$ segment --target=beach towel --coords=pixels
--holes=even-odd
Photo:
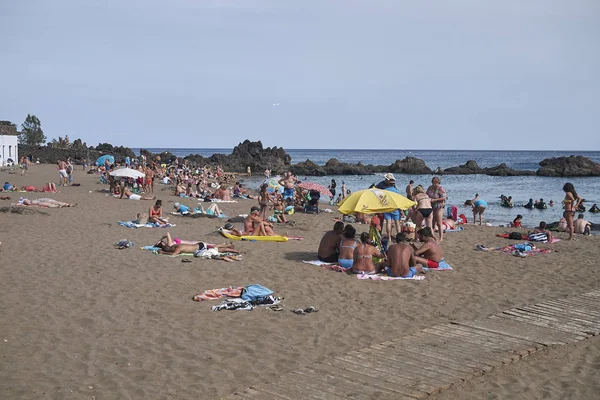
[[[529,240],[547,243],[547,237],[545,242],[541,237],[538,237],[542,240],[536,240],[536,235],[534,234],[528,236],[527,234],[522,234],[521,239],[522,240]],[[502,233],[504,234],[498,234],[495,236],[499,237],[504,238],[509,238],[510,234],[506,233]],[[560,239],[558,238],[553,238],[551,243],[556,243],[560,241]]]
[[[443,258],[439,263],[437,268],[428,268],[425,270],[432,271],[446,271],[453,270],[453,269]],[[425,266],[424,269],[426,268]]]
[[[215,289],[210,289],[206,290],[199,294],[193,297],[193,301],[198,301],[213,300],[223,298],[221,297],[237,298],[241,297],[242,292],[245,287],[235,287],[231,286],[227,287]]]
[[[346,272],[346,270],[338,264],[334,263],[328,263],[317,260],[304,261],[304,260],[301,262],[308,264],[319,266],[323,268],[331,271],[340,272]]]
[[[392,277],[387,275],[383,275],[375,274],[377,275],[360,274],[356,274],[357,279],[362,280],[374,280],[379,281],[402,280],[424,280],[426,276],[422,275],[416,275],[412,277],[408,278],[398,277]]]
[[[513,252],[517,251],[528,256],[534,255],[545,254],[549,253],[553,251],[552,249],[542,249],[534,248],[530,250],[520,250],[525,249],[529,246],[525,243],[521,244],[509,245],[492,249],[490,250],[501,252],[505,254],[509,254],[514,255]]]
[[[162,226],[158,224],[147,222],[149,223],[143,224],[138,224],[133,221],[118,221],[118,225],[126,227],[135,229],[143,227],[152,228],[165,228],[174,227],[177,225],[173,224],[167,224],[163,226]]]
[[[257,300],[253,300],[249,301],[239,298],[229,299],[223,301],[217,305],[211,307],[212,311],[231,310],[245,310],[250,311],[256,307],[260,307],[271,306],[280,303],[282,299],[278,297],[270,296]]]
[[[462,231],[465,229],[462,227],[457,227],[459,228],[451,229],[447,229],[444,231],[445,233],[450,232],[455,232]]]

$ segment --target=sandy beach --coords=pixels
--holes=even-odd
[[[315,259],[320,237],[332,227],[335,214],[292,214],[295,226],[277,226],[275,231],[305,238],[282,243],[236,242],[235,246],[246,254],[241,262],[196,259],[183,264],[180,257],[158,256],[139,247],[153,244],[167,229],[128,229],[117,225],[118,220],[132,220],[138,212],[146,212],[153,202],[120,200],[101,192],[98,175],[84,174],[78,166],[73,179],[82,186],[60,188],[60,194],[10,193],[11,200],[0,200],[0,207],[8,206],[23,195],[30,199],[48,197],[78,205],[74,208],[36,209],[45,213],[26,214],[0,213],[0,399],[217,399],[314,362],[362,346],[383,342],[441,323],[483,317],[513,307],[583,293],[600,287],[598,238],[579,235],[573,243],[559,232],[560,243],[539,245],[555,252],[522,258],[496,252],[474,251],[477,243],[493,247],[508,245],[509,241],[495,236],[506,228],[467,225],[464,231],[446,234],[444,241],[446,259],[455,271],[430,272],[423,281],[365,281],[300,262]],[[585,399],[600,391],[600,341],[596,338],[576,344],[547,350],[437,395],[439,399],[523,398],[532,399]],[[284,311],[277,312],[264,308],[248,311],[210,311],[217,301],[193,302],[192,297],[206,289],[255,283],[271,288],[283,299]],[[218,219],[172,217],[176,226],[168,229],[173,236],[216,243],[225,242],[215,230],[225,222]],[[0,172],[2,182],[40,187],[59,178],[54,165],[32,165],[27,176]],[[229,217],[247,213],[257,200],[219,205]],[[155,193],[163,202],[165,211],[171,211],[176,200],[171,187],[156,185]],[[135,242],[135,247],[118,251],[112,246],[122,238]],[[289,310],[312,306],[320,312],[297,316]],[[182,203],[192,207],[196,202],[186,198]],[[367,231],[367,226],[356,225],[358,232]]]

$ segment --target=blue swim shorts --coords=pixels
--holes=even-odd
[[[399,210],[396,210],[390,213],[384,213],[384,219],[387,220],[399,221],[400,219],[400,214]]]
[[[409,272],[407,276],[403,278],[411,278],[417,275],[417,269],[414,267],[409,267]],[[386,267],[385,270],[388,276],[392,277],[396,277],[397,276],[393,275],[390,267]]]
[[[290,198],[293,199],[294,199],[294,188],[284,188],[283,194],[283,198],[286,199]]]

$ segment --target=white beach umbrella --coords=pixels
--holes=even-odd
[[[137,170],[129,168],[121,168],[113,171],[109,173],[111,176],[119,178],[123,178],[123,177],[136,179],[145,177],[145,174]]]

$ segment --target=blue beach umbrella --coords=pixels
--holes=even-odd
[[[99,166],[104,165],[106,159],[108,159],[110,163],[110,164],[114,164],[115,160],[114,161],[114,156],[110,155],[102,155],[104,156],[100,156],[96,161],[96,166]]]
[[[279,193],[283,193],[283,189],[285,188],[279,184],[279,180],[282,178],[280,176],[276,176],[265,180],[263,183],[268,185],[267,186],[267,192],[270,193],[278,192]]]

